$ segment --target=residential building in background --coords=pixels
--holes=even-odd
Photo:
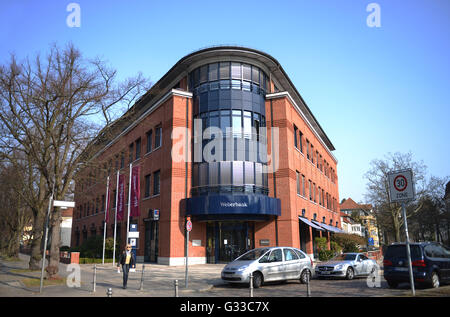
[[[368,245],[375,248],[379,248],[380,244],[379,242],[378,229],[376,219],[373,213],[372,205],[368,204],[359,204],[354,201],[350,198],[343,200],[340,205],[341,218],[345,225],[343,227],[347,233],[353,234],[357,234],[364,237],[368,238]]]

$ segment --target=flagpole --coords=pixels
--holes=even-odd
[[[129,238],[129,226],[130,214],[131,200],[131,196],[132,178],[132,163],[130,163],[129,168],[130,169],[129,174],[129,186],[128,203],[128,210],[127,223],[127,227],[126,244],[130,243],[129,242],[128,240]]]
[[[117,213],[118,205],[119,181],[119,170],[117,171],[116,184],[116,196],[115,213],[114,230],[114,234],[113,253],[113,267],[115,264],[115,260],[116,242],[116,238],[117,220]]]
[[[107,218],[106,220],[107,211],[109,207],[108,197],[109,195],[109,181],[110,177],[108,175],[107,180],[107,185],[105,201],[105,208],[104,213],[105,211],[104,222],[104,231],[103,244],[102,263],[104,266],[105,250],[106,231],[107,229]]]

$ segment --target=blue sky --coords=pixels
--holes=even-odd
[[[141,72],[156,83],[179,59],[195,50],[212,45],[233,44],[255,48],[270,54],[279,61],[335,146],[338,168],[340,199],[349,197],[362,202],[366,181],[363,176],[369,169],[370,160],[383,157],[389,152],[412,152],[414,160],[423,160],[431,176],[450,176],[450,129],[450,0],[400,0],[240,1],[127,1],[1,0],[0,8],[0,63],[5,62],[12,51],[21,57],[47,51],[50,44],[55,42],[61,45],[72,42],[88,57],[100,56],[110,62],[123,78]],[[67,5],[72,2],[79,3],[81,10],[81,28],[71,28],[66,25]],[[381,10],[381,28],[367,27],[367,4],[376,2]]]

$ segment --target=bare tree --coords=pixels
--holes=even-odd
[[[370,162],[371,168],[364,176],[368,181],[366,189],[367,189],[365,197],[366,201],[371,203],[374,207],[374,211],[379,225],[382,231],[392,233],[394,237],[395,241],[401,241],[401,230],[403,223],[401,219],[401,205],[397,203],[389,203],[389,190],[387,181],[388,173],[397,170],[411,168],[413,172],[417,200],[408,204],[407,213],[407,217],[410,217],[421,209],[423,205],[421,201],[426,193],[426,166],[422,161],[418,162],[414,161],[410,152],[405,154],[397,152],[387,154],[384,159],[376,159]]]
[[[0,145],[6,154],[11,149],[20,149],[31,161],[31,165],[38,171],[36,183],[39,194],[33,210],[35,215],[34,225],[38,232],[36,239],[42,238],[42,227],[46,211],[46,203],[54,187],[54,199],[63,200],[69,195],[75,174],[82,163],[86,162],[92,154],[88,149],[93,151],[92,140],[98,135],[105,132],[104,126],[109,127],[114,120],[121,115],[122,111],[129,108],[151,85],[141,74],[118,83],[117,71],[111,68],[103,61],[98,58],[91,60],[82,57],[82,53],[70,44],[62,49],[54,45],[43,60],[38,54],[31,62],[28,58],[19,64],[13,55],[8,65],[0,67],[0,121],[4,126]],[[51,277],[58,273],[61,213],[59,208],[53,208],[51,215],[51,237],[50,256],[48,272]],[[34,264],[30,259],[30,267]],[[14,159],[6,155],[9,160]]]

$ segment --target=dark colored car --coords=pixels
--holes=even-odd
[[[410,243],[411,258],[413,271],[413,275],[415,284],[422,284],[436,288],[442,283],[450,281],[450,249],[440,244],[433,242],[421,242],[419,243]],[[384,269],[384,277],[390,287],[395,288],[400,283],[410,281],[406,248],[406,243],[396,243],[389,246],[386,250],[383,263]]]

